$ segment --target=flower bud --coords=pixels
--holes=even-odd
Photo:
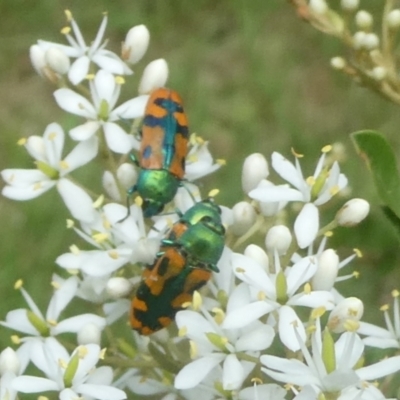
[[[254,260],[255,261],[265,269],[268,270],[269,266],[269,260],[268,256],[264,250],[260,247],[256,245],[252,244],[249,244],[244,251],[244,255]]]
[[[364,308],[362,301],[355,297],[350,297],[341,301],[331,312],[328,321],[327,325],[330,330],[335,333],[341,333],[347,330],[352,330],[348,327],[352,325],[352,322],[357,322],[361,319],[363,314]]]
[[[394,30],[399,28],[400,26],[400,10],[398,9],[394,9],[387,14],[386,21],[388,25],[389,28]]]
[[[46,66],[45,54],[41,47],[38,45],[32,45],[30,48],[30,58],[32,65],[37,73],[41,76],[43,77],[44,75],[43,71]]]
[[[125,42],[122,45],[122,59],[132,64],[134,64],[141,60],[147,50],[149,44],[150,36],[149,31],[145,25],[137,25],[129,30],[126,36]]]
[[[147,94],[158,88],[165,86],[168,78],[168,65],[164,59],[158,59],[149,63],[145,68],[142,75],[138,90],[139,94]]]
[[[367,50],[372,50],[378,47],[379,47],[379,39],[377,35],[373,33],[367,33],[364,38],[363,43],[363,47]]]
[[[266,178],[269,174],[268,166],[268,162],[262,154],[258,153],[253,153],[246,158],[243,164],[242,173],[242,185],[243,191],[247,194],[252,190],[256,188],[262,179]]]
[[[48,49],[45,54],[45,59],[48,66],[55,72],[61,75],[65,74],[69,71],[70,65],[70,60],[68,56],[59,48],[54,47]]]
[[[230,228],[235,235],[240,236],[246,233],[252,226],[256,220],[256,213],[254,209],[250,203],[243,201],[236,204],[235,205],[232,210],[233,212],[233,223]]]
[[[339,226],[343,226],[350,227],[358,224],[367,217],[370,209],[370,205],[367,201],[363,199],[356,198],[348,201],[342,207],[337,213],[335,218]]]
[[[352,11],[356,10],[359,6],[359,0],[341,0],[341,8],[346,11]]]
[[[114,277],[109,279],[106,286],[106,290],[109,295],[113,298],[116,299],[121,298],[126,296],[131,293],[132,287],[130,281],[125,278],[121,277]]]
[[[328,11],[328,7],[325,1],[326,0],[310,0],[309,5],[310,9],[314,12],[318,14],[324,14]]]
[[[318,263],[318,268],[315,274],[312,279],[312,284],[313,290],[321,290],[330,291],[333,287],[338,274],[339,264],[339,258],[335,251],[331,249],[326,249],[328,250],[323,251],[319,258]]]
[[[292,240],[292,236],[289,230],[286,226],[282,225],[278,225],[271,228],[268,232],[266,236],[265,243],[267,249],[270,253],[276,249],[279,255],[284,255],[288,249],[290,245]]]
[[[77,341],[79,345],[93,344],[97,344],[100,345],[101,337],[101,331],[97,325],[93,323],[88,323],[85,325],[78,331],[77,336]]]
[[[0,357],[0,375],[2,375],[6,372],[12,372],[16,374],[18,374],[20,367],[20,361],[17,354],[12,348],[8,347],[1,352]]]
[[[364,30],[368,30],[372,27],[373,23],[373,19],[372,15],[368,12],[364,10],[359,10],[361,11],[358,11],[355,17],[355,22],[358,28]]]
[[[344,58],[340,57],[335,57],[331,59],[330,63],[332,67],[333,68],[337,70],[341,70],[346,66],[346,62]]]
[[[108,195],[110,197],[114,200],[117,201],[121,201],[121,198],[117,183],[116,182],[113,174],[109,171],[105,171],[103,174],[102,180],[102,184],[104,189]]]
[[[387,73],[386,68],[385,68],[381,66],[377,66],[373,68],[371,75],[375,80],[379,81],[383,80],[386,76]]]
[[[353,37],[353,47],[357,50],[362,49],[364,46],[364,44],[366,33],[362,31],[359,31],[355,33]]]
[[[137,170],[136,170],[135,166],[131,163],[123,163],[118,167],[117,172],[117,176],[118,180],[125,189],[129,189],[131,187],[136,183],[138,176]]]

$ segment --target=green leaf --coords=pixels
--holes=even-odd
[[[390,208],[386,206],[382,206],[382,210],[385,215],[395,229],[398,238],[400,239],[400,219]]]
[[[397,167],[396,157],[390,145],[384,136],[378,132],[367,130],[356,132],[351,135],[356,148],[360,156],[366,163],[371,172],[380,198],[387,207],[400,219],[400,179]]]

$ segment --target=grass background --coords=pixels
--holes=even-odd
[[[227,159],[228,165],[205,182],[205,189],[220,187],[220,202],[230,206],[243,198],[240,180],[242,160],[251,152],[261,152],[268,157],[275,150],[289,157],[291,147],[307,156],[302,159],[305,175],[311,174],[323,145],[339,142],[346,147],[347,156],[341,166],[351,183],[351,196],[367,198],[371,205],[371,215],[361,226],[351,229],[340,229],[331,242],[343,259],[356,246],[364,252],[364,258],[352,263],[361,273],[359,280],[341,284],[343,294],[361,297],[366,303],[366,321],[381,322],[379,306],[390,299],[390,289],[399,288],[399,260],[398,243],[394,232],[381,213],[370,175],[352,147],[349,134],[355,130],[378,129],[386,134],[398,153],[400,117],[398,108],[365,89],[357,86],[330,68],[329,59],[345,51],[335,39],[324,36],[297,18],[293,9],[285,2],[258,0],[124,0],[114,1],[4,0],[0,2],[2,21],[0,27],[0,129],[1,135],[0,168],[31,168],[32,161],[16,143],[19,138],[33,134],[41,135],[48,123],[58,121],[68,128],[79,122],[59,110],[52,98],[53,87],[37,76],[31,66],[28,55],[29,46],[39,38],[63,42],[60,30],[65,24],[64,9],[71,9],[88,42],[94,38],[104,10],[109,12],[109,48],[118,51],[120,43],[131,26],[145,22],[151,33],[151,44],[144,60],[135,70],[138,78],[144,65],[153,59],[162,57],[168,61],[170,69],[169,86],[182,93],[192,129],[210,141],[210,146],[215,157]],[[0,197],[0,294],[0,319],[4,318],[7,311],[23,305],[20,294],[12,289],[15,279],[23,278],[28,289],[41,306],[46,306],[50,291],[48,283],[55,266],[56,257],[65,252],[76,239],[65,227],[66,212],[54,190],[37,199],[27,202],[16,202]],[[9,332],[3,329],[0,333],[1,347],[9,344]],[[340,207],[342,200],[335,203],[330,215]],[[100,180],[100,176],[93,173],[85,178]]]

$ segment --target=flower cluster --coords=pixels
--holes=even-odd
[[[343,200],[348,182],[337,161],[332,146],[325,146],[312,175],[305,177],[300,164],[301,155],[293,151],[294,163],[278,152],[272,152],[271,165],[281,183],[270,175],[268,160],[258,152],[247,157],[242,168],[243,199],[231,207],[220,206],[223,229],[215,231],[208,216],[201,219],[220,240],[226,230],[224,249],[210,280],[211,271],[203,266],[184,265],[178,287],[168,287],[182,257],[174,264],[164,257],[172,241],[170,232],[182,227],[186,217],[205,197],[193,181],[216,171],[224,163],[214,160],[205,141],[194,135],[190,136],[183,183],[164,211],[151,218],[144,218],[142,199],[138,196],[132,205],[126,205],[126,191],[136,186],[141,169],[128,162],[129,153],[140,148],[138,131],[150,93],[166,84],[168,71],[165,60],[155,60],[146,66],[139,84],[138,95],[120,104],[119,97],[132,66],[142,59],[149,43],[149,32],[144,25],[133,27],[128,33],[120,56],[106,49],[103,38],[108,18],[104,16],[95,40],[88,47],[71,12],[66,12],[68,25],[63,31],[69,45],[40,41],[31,47],[31,60],[38,74],[58,86],[54,93],[55,102],[67,112],[83,118],[67,135],[57,122],[49,123],[42,137],[34,135],[19,141],[35,160],[36,170],[8,169],[1,171],[4,182],[3,195],[13,200],[30,200],[55,186],[71,216],[66,225],[76,233],[81,245],[73,244],[55,260],[59,270],[52,279],[53,294],[43,314],[19,280],[14,287],[21,292],[27,306],[7,313],[0,325],[20,333],[12,337],[16,350],[5,348],[0,355],[0,398],[14,399],[21,393],[57,392],[60,399],[123,399],[129,396],[157,396],[164,399],[259,399],[385,399],[376,381],[400,370],[400,357],[389,353],[384,360],[367,365],[364,358],[367,346],[398,349],[400,345],[398,292],[394,292],[394,324],[384,307],[387,330],[362,321],[364,303],[356,297],[344,297],[339,290],[340,282],[357,276],[356,272],[342,273],[361,253],[358,249],[342,258],[329,244],[329,238],[337,227],[357,226],[369,214],[369,203],[362,199]],[[154,315],[162,309],[180,306],[173,324],[147,336],[125,327],[134,293],[139,311]],[[89,168],[95,159],[103,162],[102,189],[99,193],[76,182],[71,173],[79,167]],[[153,268],[152,284],[159,285],[147,302],[138,297],[142,283],[149,277],[149,268]],[[94,312],[79,313],[79,307],[66,319],[61,314],[79,298]],[[198,249],[190,236],[181,246],[187,251],[183,258],[192,262]],[[187,289],[196,280],[189,274],[206,271],[201,290]],[[333,220],[327,222],[324,212],[328,205],[339,208]],[[206,256],[209,244],[205,238],[198,257]],[[67,139],[73,142],[72,150],[66,156],[63,148]],[[169,305],[166,294],[181,290]],[[24,372],[29,365],[36,366],[34,377]],[[198,232],[184,224],[184,232]],[[164,326],[171,322],[160,318],[159,325]]]

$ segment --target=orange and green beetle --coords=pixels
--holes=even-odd
[[[224,249],[224,235],[225,231],[221,219],[221,210],[210,198],[196,204],[185,213],[179,219],[173,226],[166,239],[162,240],[162,246],[153,264],[146,267],[143,273],[141,282],[132,303],[130,321],[132,328],[136,330],[143,335],[148,335],[169,325],[174,319],[177,312],[182,309],[184,303],[191,301],[194,291],[200,289],[211,277],[212,270],[218,272],[217,263]]]
[[[128,190],[128,197],[137,191],[143,200],[142,207],[145,217],[151,217],[161,212],[164,206],[173,199],[184,176],[185,170],[185,161],[188,151],[188,124],[186,115],[183,110],[182,101],[178,93],[170,89],[160,88],[152,92],[147,104],[141,132],[141,143],[139,161],[140,170],[137,183]]]

